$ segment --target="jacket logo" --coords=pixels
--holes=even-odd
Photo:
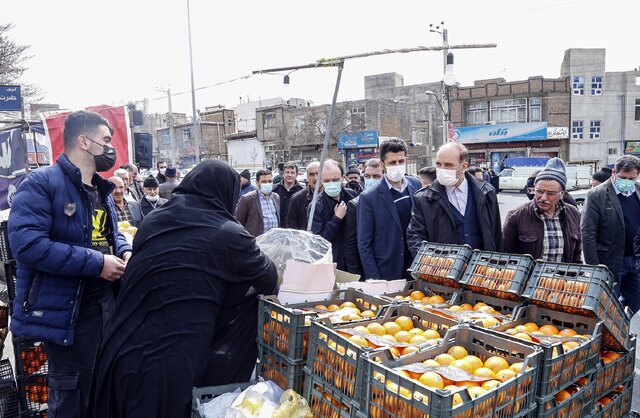
[[[64,207],[64,214],[68,216],[71,216],[75,214],[76,210],[76,204],[74,203],[66,203]]]

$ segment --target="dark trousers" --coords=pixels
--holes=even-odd
[[[624,258],[618,274],[618,281],[620,288],[620,300],[623,305],[628,305],[634,315],[640,308],[640,271],[637,269],[635,256],[625,256]]]
[[[82,418],[88,416],[88,407],[92,376],[97,352],[101,338],[104,322],[108,316],[114,300],[113,293],[109,282],[100,283],[90,279],[85,288],[75,329],[75,336],[73,346],[63,346],[52,343],[45,343],[45,351],[48,357],[49,373],[47,378],[48,390],[48,418]]]

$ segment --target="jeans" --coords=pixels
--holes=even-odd
[[[623,305],[627,305],[634,315],[640,308],[640,272],[636,266],[636,256],[625,256],[619,270],[618,277],[618,281],[620,288],[620,300]]]
[[[109,282],[100,283],[96,280],[87,280],[76,324],[74,343],[70,346],[64,346],[45,342],[45,351],[47,355],[49,367],[49,373],[47,378],[48,390],[48,418],[80,418],[87,417],[92,376],[96,357],[102,334],[103,326],[109,314],[114,302],[114,296]]]

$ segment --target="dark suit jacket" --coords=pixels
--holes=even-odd
[[[358,246],[365,279],[384,279],[389,280],[402,279],[405,271],[409,266],[405,266],[405,232],[402,228],[400,218],[387,183],[384,179],[377,184],[363,192],[359,197],[357,227]],[[417,178],[406,176],[408,190],[413,203],[413,196],[420,188],[420,182]]]
[[[344,234],[345,256],[346,271],[350,273],[362,276],[363,274],[363,269],[360,258],[357,235],[357,215],[359,196],[347,202],[347,213],[344,220],[345,232]]]
[[[307,187],[297,192],[292,196],[287,217],[286,227],[288,228],[302,230],[307,230],[308,218],[307,210],[313,195],[313,189]]]
[[[260,200],[259,191],[255,190],[246,194],[239,199],[236,210],[236,218],[245,228],[250,234],[256,237],[262,234],[264,229],[262,208]],[[271,197],[275,203],[277,218],[280,219],[280,204],[279,197],[276,193],[271,193]]]
[[[582,215],[581,228],[583,250],[586,263],[594,265],[601,264],[607,265],[616,278],[623,259],[625,247],[625,226],[624,217],[621,206],[611,179],[588,191]],[[636,191],[635,196],[640,199],[640,185],[636,184]]]

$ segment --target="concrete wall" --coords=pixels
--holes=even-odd
[[[285,100],[279,97],[247,102],[238,104],[234,109],[236,122],[236,132],[247,132],[256,130],[256,109],[285,103]]]
[[[263,167],[264,159],[264,154],[262,144],[255,138],[250,138],[230,140],[227,143],[227,147],[229,156],[228,160],[233,167],[237,169],[259,169]]]

